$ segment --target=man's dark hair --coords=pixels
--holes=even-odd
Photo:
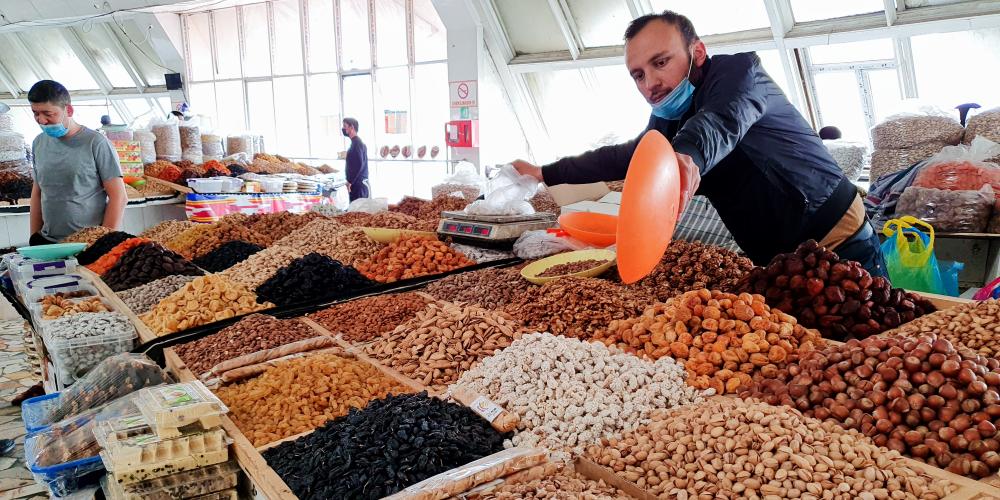
[[[630,23],[625,32],[624,39],[628,41],[635,37],[638,33],[652,21],[659,20],[667,23],[676,27],[685,39],[686,45],[690,45],[699,39],[693,24],[687,17],[670,10],[665,10],[658,14],[649,14],[636,18]]]
[[[840,129],[834,126],[826,126],[821,128],[818,132],[819,137],[823,140],[834,140],[841,139],[842,135]]]
[[[63,107],[71,104],[70,94],[66,88],[61,84],[52,80],[41,80],[33,85],[28,93],[28,99],[30,103],[49,103]]]
[[[354,118],[347,117],[349,118],[344,118],[343,122],[346,124],[351,126],[355,131],[356,133],[359,129],[359,122]]]

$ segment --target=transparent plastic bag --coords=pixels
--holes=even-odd
[[[177,119],[172,116],[166,119],[155,119],[150,122],[150,129],[155,137],[155,142],[156,158],[159,159],[173,162],[180,161],[182,153],[180,134]]]
[[[963,143],[970,144],[978,137],[982,137],[991,141],[1000,143],[1000,108],[993,108],[988,110],[982,111],[968,118]]]
[[[981,190],[946,190],[913,186],[907,187],[897,201],[896,214],[900,216],[907,215],[913,216],[932,225],[936,231],[951,232],[980,233],[986,230],[995,201],[994,190],[988,185],[984,185]]]
[[[513,251],[518,258],[525,259],[536,259],[568,251],[580,250],[591,247],[585,243],[570,237],[562,235],[559,231],[553,232],[546,230],[525,231],[514,244]]]
[[[59,405],[51,409],[46,416],[45,422],[55,422],[81,413],[90,409],[96,408],[108,402],[148,386],[169,382],[169,377],[155,362],[145,355],[128,353],[122,353],[106,359],[61,393]]]
[[[458,192],[470,203],[477,199],[483,192],[487,184],[487,180],[483,177],[479,175],[472,168],[461,168],[453,175],[447,178],[440,184],[431,187],[432,198],[436,198]]]
[[[847,141],[825,141],[825,145],[832,156],[847,178],[853,181],[858,179],[863,169],[868,151],[867,145],[859,143]]]
[[[943,142],[932,142],[910,148],[896,149],[876,149],[872,154],[870,160],[870,170],[869,179],[874,181],[884,176],[904,170],[917,163],[928,159],[940,152],[944,148],[950,145]]]
[[[204,161],[208,161],[215,160],[219,161],[223,159],[225,155],[225,150],[222,136],[206,132],[203,132],[201,136],[202,150]]]
[[[156,137],[153,133],[148,130],[142,129],[144,130],[135,130],[132,137],[140,143],[140,147],[141,157],[143,164],[155,163],[157,154],[155,145]]]
[[[351,202],[347,210],[349,212],[362,212],[372,214],[382,213],[388,211],[388,198],[360,198]]]
[[[946,147],[930,159],[914,179],[913,186],[950,190],[978,190],[984,185],[990,185],[995,192],[1000,192],[1000,166],[984,161],[1000,154],[1000,145],[982,137],[977,137],[971,144]]]
[[[512,165],[508,164],[502,168],[498,177],[493,182],[495,188],[482,200],[476,200],[464,209],[466,213],[480,215],[530,215],[536,212],[529,201],[539,189],[540,183],[532,177],[519,174]]]
[[[179,133],[182,152],[182,159],[188,161],[195,163],[203,163],[203,158],[201,134],[197,119],[193,119],[179,123]]]
[[[240,135],[234,135],[227,137],[226,148],[227,155],[234,155],[240,153],[247,155],[248,159],[255,154],[253,137],[247,134]]]
[[[953,146],[961,143],[965,130],[953,114],[936,108],[925,107],[916,112],[902,113],[891,116],[871,129],[873,145],[876,149],[897,149],[908,148],[930,142],[943,142]]]
[[[431,477],[408,487],[385,498],[393,500],[441,500],[459,495],[475,487],[526,469],[548,462],[548,451],[540,448],[510,448]]]

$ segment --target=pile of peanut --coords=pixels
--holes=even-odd
[[[412,237],[402,237],[381,250],[369,259],[358,264],[357,269],[368,278],[378,282],[387,283],[432,274],[439,274],[475,264],[470,259],[452,249],[445,243],[434,238]]]
[[[275,243],[276,246],[282,246],[292,248],[306,253],[317,252],[326,255],[347,265],[355,265],[375,255],[383,245],[371,240],[362,229],[347,227],[333,220],[325,219],[318,219],[297,230]]]
[[[735,393],[750,386],[753,375],[758,373],[765,378],[773,377],[791,354],[800,350],[811,350],[823,342],[818,332],[804,328],[792,317],[766,305],[762,296],[746,294],[737,295],[702,289],[686,293],[665,303],[654,304],[639,317],[621,321],[614,321],[595,340],[653,359],[669,356],[679,360],[686,360],[685,366],[689,374],[688,382],[698,389],[714,388],[716,394]]]
[[[886,333],[887,334],[900,334],[910,337],[917,337],[921,335],[930,334],[946,339],[955,344],[964,346],[988,357],[997,357],[1000,353],[1000,301],[988,300],[960,305],[925,315]]]
[[[520,276],[520,265],[508,268],[500,269],[493,268],[454,274],[435,281],[429,284],[423,291],[439,300],[477,304],[485,308],[499,310],[535,286]]]
[[[600,344],[543,333],[532,333],[524,336],[496,354],[487,358],[462,375],[455,386],[470,389],[486,396],[502,407],[520,416],[517,432],[507,445],[530,447],[540,446],[555,451],[570,451],[579,453],[602,438],[614,437],[647,422],[653,410],[691,403],[701,399],[701,393],[684,383],[684,368],[672,359],[665,358],[652,362]]]
[[[111,312],[100,299],[96,297],[92,297],[72,300],[52,295],[44,296],[40,303],[42,312],[42,318],[47,320],[69,315],[87,312]]]
[[[619,439],[607,439],[587,449],[588,456],[653,494],[665,498],[740,498],[864,499],[943,499],[954,488],[948,482],[934,479],[909,467],[898,452],[876,446],[859,432],[842,430],[835,424],[805,417],[796,410],[737,399],[717,399],[698,405],[654,413],[651,422]]]
[[[156,335],[163,335],[273,307],[271,303],[258,304],[256,295],[241,284],[233,282],[221,275],[207,275],[195,279],[159,302],[154,308],[139,317]]]
[[[590,479],[573,470],[571,465],[563,465],[551,474],[525,481],[516,481],[506,482],[476,498],[484,500],[543,499],[560,500],[586,499],[591,500],[610,500],[630,498],[627,494],[603,481]]]
[[[346,415],[351,408],[364,408],[370,400],[383,398],[390,394],[408,392],[405,387],[384,375],[370,364],[355,359],[333,354],[317,354],[280,363],[269,368],[261,375],[245,382],[222,387],[214,392],[230,408],[229,416],[256,447],[319,427],[329,420]]]
[[[427,231],[431,232],[436,231],[437,227],[436,220],[421,220],[414,216],[401,213],[391,212],[383,212],[371,215],[366,224],[370,227],[396,229],[402,229],[418,231]]]
[[[614,321],[639,316],[646,307],[654,302],[651,297],[603,279],[568,277],[529,288],[526,292],[515,297],[505,308],[507,312],[535,330],[589,340]]]
[[[350,342],[366,342],[394,329],[401,324],[413,319],[415,315],[426,307],[430,300],[416,293],[409,292],[397,294],[371,296],[337,304],[308,316],[332,332],[341,334],[342,338]]]
[[[303,257],[306,253],[301,250],[282,246],[272,246],[254,254],[245,260],[227,269],[220,274],[233,281],[244,285],[252,291],[270,278],[280,269],[290,264],[293,260]]]
[[[326,218],[320,214],[315,212],[309,212],[302,214],[295,214],[288,212],[278,212],[270,214],[253,215],[246,221],[246,225],[253,231],[266,239],[271,243],[285,237],[294,231],[318,219]],[[270,246],[269,244],[263,246]]]
[[[523,333],[521,325],[506,314],[474,306],[443,302],[429,304],[412,319],[378,338],[370,345],[365,348],[367,354],[391,366],[405,375],[437,391],[454,382],[477,361],[509,345]]]

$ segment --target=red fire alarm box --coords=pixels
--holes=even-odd
[[[458,120],[446,122],[446,131],[445,140],[447,145],[451,147],[478,147],[478,120]]]

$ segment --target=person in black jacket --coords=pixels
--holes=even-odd
[[[370,197],[370,192],[367,150],[366,146],[357,134],[359,126],[358,120],[351,118],[344,118],[342,132],[345,137],[350,137],[351,145],[347,152],[346,165],[346,178],[348,183],[349,197],[350,201]]]
[[[865,215],[863,203],[854,185],[846,178],[817,135],[764,70],[755,53],[708,56],[690,20],[676,12],[666,11],[634,19],[625,32],[625,58],[628,71],[653,111],[645,130],[658,130],[671,141],[681,167],[683,208],[695,193],[708,197],[741,249],[758,265],[766,265],[776,254],[793,251],[803,241],[813,239],[838,252],[842,258],[859,261],[875,276],[887,275],[878,237]],[[623,180],[639,138],[623,144],[603,147],[574,157],[564,158],[541,168],[520,160],[513,162],[520,173],[533,176],[549,185]]]

